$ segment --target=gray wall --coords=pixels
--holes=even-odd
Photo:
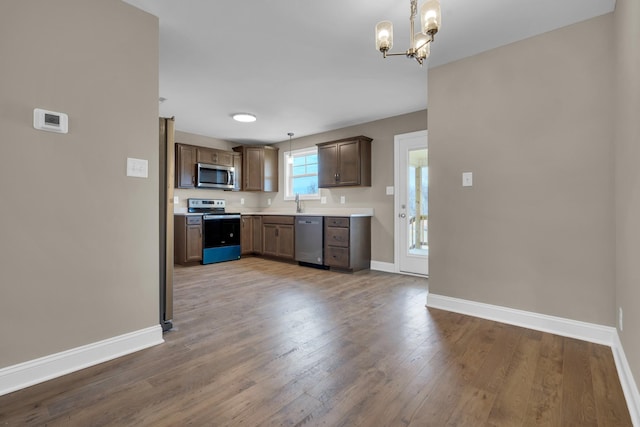
[[[372,187],[355,187],[335,189],[321,189],[321,195],[327,197],[327,204],[322,204],[318,201],[305,201],[304,205],[306,210],[333,208],[374,208],[376,214],[372,220],[372,261],[394,263],[394,196],[386,194],[386,186],[394,186],[394,170],[393,166],[394,150],[394,135],[427,129],[427,110],[422,110],[417,112],[402,115],[296,139],[292,140],[292,149],[297,149],[312,146],[318,143],[360,135],[364,135],[372,138]],[[277,209],[287,208],[295,212],[294,201],[284,201],[284,187],[282,167],[280,166],[279,193],[272,195],[272,208]],[[283,156],[285,151],[289,151],[289,140],[275,145],[280,148],[280,164],[284,164]],[[340,196],[345,196],[346,204],[340,204]]]
[[[636,0],[617,0],[614,15],[615,22],[616,68],[615,78],[617,98],[615,108],[615,162],[616,168],[615,181],[616,213],[616,306],[624,309],[624,330],[619,332],[625,352],[635,378],[636,384],[640,384],[640,341],[637,334],[640,329],[640,148],[640,79],[640,3]]]
[[[615,302],[614,287],[613,129],[613,15],[599,17],[429,70],[430,226],[430,291],[438,294],[606,325],[614,325]],[[461,174],[466,171],[473,172],[473,188],[461,187]]]
[[[0,368],[158,324],[158,19],[119,1],[47,0],[4,0],[0,7],[0,123],[3,137],[0,146],[0,270]],[[69,114],[69,133],[65,135],[33,130],[32,119],[35,106]],[[149,179],[125,177],[127,156],[149,160]]]

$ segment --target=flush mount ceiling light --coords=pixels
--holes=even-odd
[[[414,34],[414,20],[417,14],[417,0],[410,0],[411,7],[410,20],[410,46],[404,53],[388,53],[393,46],[393,24],[389,21],[381,21],[375,26],[376,49],[382,53],[384,58],[388,56],[399,56],[401,55],[415,59],[421,66],[430,53],[430,45],[434,40],[434,36],[440,28],[441,24],[441,12],[439,0],[427,0],[423,5],[420,11],[421,23],[421,31]]]
[[[243,122],[247,123],[256,121],[256,116],[252,114],[246,113],[237,113],[232,115],[233,119],[239,122]]]

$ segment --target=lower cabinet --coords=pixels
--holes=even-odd
[[[174,262],[178,264],[185,264],[202,261],[202,216],[198,215],[174,215]]]
[[[275,257],[289,260],[293,260],[295,256],[294,216],[262,216],[262,255]]]
[[[241,255],[258,254],[262,254],[262,216],[248,215],[243,215],[241,221]]]
[[[252,216],[244,216],[244,214],[241,218],[241,255],[247,255],[253,253],[253,229]]]
[[[262,239],[263,241],[262,232],[262,216],[252,216],[252,230],[253,236],[252,241],[253,253],[258,255],[262,254]]]
[[[371,217],[332,217],[326,216],[324,220],[324,265],[332,269],[351,272],[370,268],[371,250]],[[256,254],[288,261],[295,260],[295,217],[284,215],[243,215],[241,222],[241,251],[242,255]]]
[[[324,252],[325,265],[332,268],[354,271],[370,268],[371,239],[370,235],[371,223],[371,217],[325,217]]]

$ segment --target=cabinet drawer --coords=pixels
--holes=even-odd
[[[262,217],[262,220],[263,224],[282,224],[293,225],[294,223],[294,217],[292,216],[276,216],[266,215]]]
[[[191,216],[191,215],[186,217],[186,224],[189,225],[200,225],[202,222],[202,217],[200,216]]]
[[[342,268],[349,268],[350,265],[349,260],[349,249],[347,248],[329,246],[325,248],[325,265],[337,267]]]
[[[325,225],[329,227],[349,227],[349,218],[347,217],[326,217],[325,220]]]
[[[349,247],[349,229],[347,228],[326,227],[325,232],[325,244],[329,246]]]

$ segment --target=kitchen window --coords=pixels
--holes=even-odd
[[[318,185],[318,162],[317,147],[314,146],[284,153],[285,161],[285,191],[284,200],[295,200],[295,195],[299,194],[301,200],[319,199],[320,195]]]

